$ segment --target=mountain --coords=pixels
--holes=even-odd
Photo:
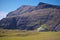
[[[24,13],[30,12],[36,7],[34,6],[24,5],[18,8],[18,9],[7,14],[7,17],[16,16],[17,16]]]
[[[56,5],[53,5],[45,3],[40,2],[36,8],[36,9],[40,9],[49,8],[55,8],[60,9],[60,6],[57,7]]]
[[[0,28],[9,29],[14,29],[27,30],[38,30],[38,29],[44,31],[60,31],[60,6],[54,5],[49,4],[40,2],[37,6],[34,6],[24,5],[20,7],[16,10],[8,13],[6,17],[6,18],[1,19],[0,22]],[[42,29],[43,29],[44,30],[42,30]]]

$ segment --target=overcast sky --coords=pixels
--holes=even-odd
[[[0,19],[4,18],[4,16],[5,18],[7,14],[12,11],[17,9],[18,8],[23,5],[30,5],[35,6],[40,2],[49,3],[50,4],[59,5],[60,7],[60,0],[0,0]]]

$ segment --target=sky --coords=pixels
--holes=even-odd
[[[0,0],[0,19],[5,18],[3,17],[7,17],[5,16],[10,12],[15,10],[21,6],[24,5],[30,5],[34,6],[38,5],[39,2],[49,3],[50,4],[59,5],[60,7],[60,0]]]

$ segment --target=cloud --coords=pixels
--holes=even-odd
[[[0,12],[0,20],[3,18],[5,18],[7,14],[7,12],[1,11]]]

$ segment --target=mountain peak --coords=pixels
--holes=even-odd
[[[60,9],[60,6],[50,4],[46,3],[40,2],[36,8],[37,9],[49,8],[55,8]]]
[[[22,5],[22,7],[30,7],[30,5]]]
[[[41,2],[37,5],[41,5],[46,4],[46,3]]]

